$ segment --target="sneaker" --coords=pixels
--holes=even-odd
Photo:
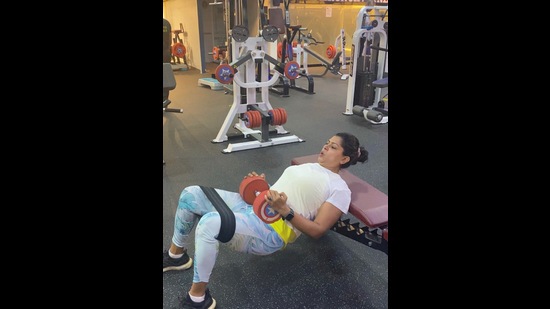
[[[193,262],[193,261],[187,254],[187,252],[184,253],[182,257],[175,259],[170,257],[168,253],[168,249],[163,252],[163,272],[165,272],[171,270],[184,270],[190,268]]]
[[[182,300],[180,298],[180,301],[178,309],[191,309],[195,308],[206,309],[214,309],[216,306],[216,301],[211,296],[208,288],[207,287],[205,294],[205,298],[203,302],[197,303],[192,301],[189,295],[189,293],[186,293],[186,297]]]

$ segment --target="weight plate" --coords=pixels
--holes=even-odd
[[[237,25],[232,29],[231,34],[233,39],[238,42],[244,42],[248,39],[249,35],[249,32],[247,28],[243,26],[239,26]]]
[[[269,25],[264,27],[262,32],[262,36],[264,39],[265,40],[269,42],[275,42],[278,38],[279,32],[278,28],[272,25]]]

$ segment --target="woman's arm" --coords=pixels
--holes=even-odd
[[[331,229],[341,216],[342,216],[343,212],[329,202],[324,202],[319,209],[319,210],[313,222],[297,213],[295,213],[294,218],[290,221],[296,228],[312,238],[317,239],[324,235],[329,229]],[[286,214],[280,214],[285,216],[290,211],[290,207]]]
[[[330,203],[325,201],[320,207],[314,220],[312,221],[297,213],[294,214],[294,218],[290,220],[293,226],[305,234],[315,239],[317,239],[324,235],[338,220],[343,215],[342,211]],[[284,192],[279,193],[274,190],[269,190],[269,194],[266,194],[266,198],[270,204],[270,206],[282,216],[285,217],[289,214],[290,208],[286,203],[287,197]]]

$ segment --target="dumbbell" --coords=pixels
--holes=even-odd
[[[280,219],[280,214],[273,209],[267,202],[265,199],[265,197],[269,189],[268,183],[260,176],[252,176],[244,179],[241,183],[239,187],[239,192],[244,201],[248,204],[252,204],[254,212],[260,219],[266,223],[272,223]]]

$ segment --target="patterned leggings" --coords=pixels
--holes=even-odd
[[[194,273],[193,282],[208,282],[217,258],[220,242],[216,239],[221,225],[221,217],[199,186],[189,186],[184,189],[180,195],[175,217],[174,230],[172,241],[176,246],[185,248],[189,247],[189,235],[198,220],[195,232]],[[236,251],[260,255],[266,255],[276,252],[284,247],[284,243],[277,232],[269,225],[260,220],[253,212],[253,207],[243,200],[239,193],[215,189],[220,196],[234,213],[236,221],[235,234],[229,242],[223,244]]]

